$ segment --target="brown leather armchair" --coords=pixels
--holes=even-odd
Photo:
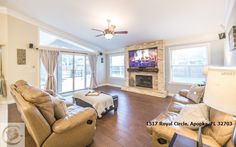
[[[155,125],[151,126],[147,126],[147,129],[152,139],[152,146],[155,147],[168,147],[171,140],[175,132],[181,135],[186,136],[194,140],[197,140],[197,131],[189,129],[189,128],[177,126],[166,126]],[[233,130],[234,125],[230,126],[205,126],[202,131],[202,139],[203,143],[209,146],[214,147],[218,147],[222,146],[233,147],[232,140],[231,142],[231,137]],[[159,115],[154,119],[150,122],[158,122],[163,121],[167,123],[169,122],[173,122],[178,115],[182,108],[187,104],[192,104],[196,103],[194,102],[188,98],[187,97],[189,90],[181,90],[180,92],[173,97],[172,101],[169,106],[167,111]],[[210,108],[209,114],[211,123],[212,122],[223,122],[225,121],[234,123],[235,122],[232,116],[228,114],[218,111],[212,108]]]
[[[14,84],[10,86],[11,88],[11,92],[15,99],[17,107],[26,126],[28,131],[34,140],[37,146],[38,147],[84,147],[92,143],[96,128],[96,120],[97,116],[95,110],[91,108],[83,108],[76,106],[68,107],[67,114],[66,116],[58,120],[55,119],[53,111],[51,97],[49,94],[39,89],[33,87],[29,85],[25,86],[21,86]],[[29,103],[29,99],[34,100]]]

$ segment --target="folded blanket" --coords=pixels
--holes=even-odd
[[[77,93],[75,93],[73,97],[76,98],[78,98],[90,104],[94,107],[97,112],[99,118],[103,117],[102,116],[101,114],[107,110],[105,109],[109,109],[111,106],[114,107],[113,99],[112,96],[102,93],[101,93],[97,96],[86,96],[86,94],[90,91],[88,90],[82,90]]]

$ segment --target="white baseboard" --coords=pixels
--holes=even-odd
[[[123,86],[114,84],[107,83],[103,83],[105,84],[99,84],[98,87],[106,86],[110,86],[120,88]]]

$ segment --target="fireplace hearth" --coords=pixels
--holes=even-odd
[[[153,87],[152,80],[152,76],[140,75],[136,75],[136,81],[135,79],[136,83],[136,86],[140,87],[151,88]]]

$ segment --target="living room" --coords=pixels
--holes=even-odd
[[[171,146],[194,146],[198,145],[219,146],[236,146],[236,131],[234,131],[234,122],[235,111],[232,107],[236,102],[232,97],[236,94],[233,89],[235,81],[236,50],[236,1],[232,0],[167,1],[162,0],[138,1],[110,1],[106,0],[98,1],[91,0],[87,1],[36,1],[22,0],[18,1],[0,0],[0,59],[1,63],[0,106],[0,127],[1,135],[0,146],[24,146],[28,147],[41,146],[89,146],[93,147],[116,146],[128,147]],[[17,136],[13,136],[14,131],[19,131]]]

